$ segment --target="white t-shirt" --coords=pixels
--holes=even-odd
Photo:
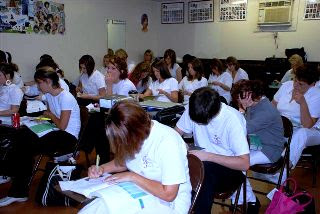
[[[176,125],[182,131],[189,134],[192,133],[195,141],[195,145],[199,146],[205,149],[205,151],[216,154],[227,156],[238,156],[246,154],[249,154],[249,148],[246,136],[246,123],[245,119],[242,114],[233,108],[222,103],[220,111],[217,116],[213,118],[207,125],[201,125],[191,120],[189,113],[189,108],[187,107],[183,114]]]
[[[15,72],[14,71],[14,75],[13,78],[12,83],[16,85],[20,88],[22,88],[24,85],[22,78],[20,74],[21,73]]]
[[[34,84],[30,86],[25,86],[26,90],[25,89],[25,94],[29,96],[35,96],[40,95],[41,92],[40,91],[38,88],[37,84]],[[69,92],[69,87],[63,79],[59,78],[59,83],[60,87],[64,89],[64,90]],[[45,100],[45,98],[43,95],[42,100]]]
[[[80,110],[77,102],[73,95],[70,92],[63,90],[57,96],[53,96],[49,93],[45,94],[48,105],[51,112],[58,118],[60,118],[61,112],[61,111],[66,110],[71,110],[71,114],[68,123],[67,128],[64,130],[77,138],[80,131],[81,124],[80,121]]]
[[[235,78],[234,76],[233,83],[239,82],[237,81],[244,79],[248,80],[249,78],[247,73],[241,68],[239,68],[236,73]],[[232,72],[227,69],[226,71],[229,72],[232,77]]]
[[[11,84],[7,86],[0,86],[0,111],[3,111],[11,109],[11,105],[21,106],[20,105],[23,97],[23,93],[22,91],[18,86],[14,84]]]
[[[64,79],[59,78],[59,81],[60,87],[64,89],[64,90],[69,92],[69,87],[65,81]]]
[[[121,80],[117,83],[114,83],[112,86],[112,93],[115,94],[120,95],[129,96],[128,93],[131,90],[136,90],[136,88],[134,84],[127,78],[123,80]]]
[[[173,68],[170,67],[169,69],[170,73],[173,78],[176,78],[177,75],[176,74],[177,71],[180,67],[176,62],[173,66]]]
[[[233,81],[232,78],[231,74],[228,72],[223,72],[220,76],[210,74],[208,82],[211,83],[214,81],[220,82],[227,86],[231,89]],[[219,95],[224,97],[229,104],[231,100],[231,96],[230,91],[225,90],[221,87],[216,85],[212,85],[212,88],[216,90],[219,94]]]
[[[102,75],[103,73],[104,77],[107,72],[108,68],[103,66],[99,69],[99,70]]]
[[[145,85],[142,85],[142,80],[140,80],[136,86],[138,93],[142,93],[147,89],[148,89],[152,81],[152,78],[150,77],[149,76],[148,81]]]
[[[278,103],[277,106],[278,111],[279,110],[280,114],[286,117],[291,120],[291,121],[295,127],[301,127],[300,112],[300,104],[299,104],[294,100],[291,101],[292,97],[293,87],[293,81],[288,81],[283,83],[279,90],[278,90],[274,96],[274,100]],[[306,101],[308,106],[311,117],[315,118],[319,118],[320,116],[320,89],[315,87],[311,87],[304,95]]]
[[[320,80],[315,83],[315,87],[320,88]]]
[[[293,74],[293,69],[291,69],[287,71],[283,77],[280,82],[282,83],[293,80],[294,75]]]
[[[89,78],[87,73],[83,73],[80,78],[80,81],[82,85],[83,91],[83,93],[90,95],[95,95],[93,96],[99,95],[99,89],[107,87],[106,86],[104,76],[100,71],[96,70],[91,74],[91,75]]]
[[[126,165],[129,170],[151,180],[157,181],[164,185],[169,185],[180,184],[177,195],[174,201],[168,202],[159,199],[160,203],[168,206],[178,213],[185,214],[187,213],[191,203],[191,187],[189,175],[188,162],[186,157],[187,153],[186,145],[179,134],[175,130],[156,121],[152,121],[153,123],[150,134],[144,142],[140,151],[135,155],[134,159],[126,161]]]
[[[159,92],[158,90],[161,89],[167,92],[167,93],[171,93],[173,91],[178,91],[178,81],[174,78],[171,77],[171,78],[166,79],[161,83],[157,80],[151,83],[149,87],[149,88],[152,92],[152,95],[155,96],[159,95]],[[167,102],[171,102],[169,98],[163,94],[160,94],[160,95],[157,99],[157,101]]]
[[[202,77],[200,81],[198,79],[192,80],[194,81],[189,81],[187,76],[185,76],[179,84],[179,90],[191,92],[191,93],[197,89],[203,87],[207,86],[208,84],[208,82],[206,78]],[[189,101],[190,96],[188,95],[184,95],[184,103],[188,103]]]

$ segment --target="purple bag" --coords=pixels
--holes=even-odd
[[[268,207],[265,213],[268,214],[293,214],[304,211],[304,208],[309,205],[312,201],[312,195],[308,193],[302,192],[296,193],[297,186],[295,180],[291,178],[288,178],[281,186],[280,188],[274,195],[271,202]],[[294,184],[293,189],[293,195],[289,197],[284,190],[284,185],[289,181],[290,181]],[[298,200],[294,200],[298,197],[303,195],[309,197],[310,199],[309,201],[303,204],[300,204]]]

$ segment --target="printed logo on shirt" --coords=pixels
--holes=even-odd
[[[143,156],[142,160],[143,164],[143,168],[147,168],[152,166],[152,162],[151,159],[147,157],[147,155],[146,155],[144,156]]]
[[[212,142],[215,144],[221,144],[221,140],[219,136],[218,138],[218,135],[215,134],[212,138]]]

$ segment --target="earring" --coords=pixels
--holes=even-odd
[[[6,80],[5,84],[8,86],[11,85],[12,82],[10,80]]]

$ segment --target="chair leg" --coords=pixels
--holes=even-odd
[[[246,171],[246,175],[243,185],[243,200],[242,213],[245,214],[247,213],[247,208],[246,193],[246,189],[247,191],[246,186],[247,177],[247,173]]]
[[[317,172],[317,168],[318,166],[316,157],[313,156],[314,161],[313,159],[312,162],[312,169],[313,173],[312,171],[313,176],[312,183],[312,187],[316,187],[316,182]]]
[[[241,190],[242,185],[240,185],[240,186],[237,190],[236,195],[235,202],[232,213],[235,214],[237,209],[239,197]]]
[[[40,156],[39,154],[39,157],[33,169],[32,174],[29,181],[28,186],[30,186],[32,182],[34,177],[35,177],[35,175],[38,170],[40,164],[43,157],[42,153]]]

